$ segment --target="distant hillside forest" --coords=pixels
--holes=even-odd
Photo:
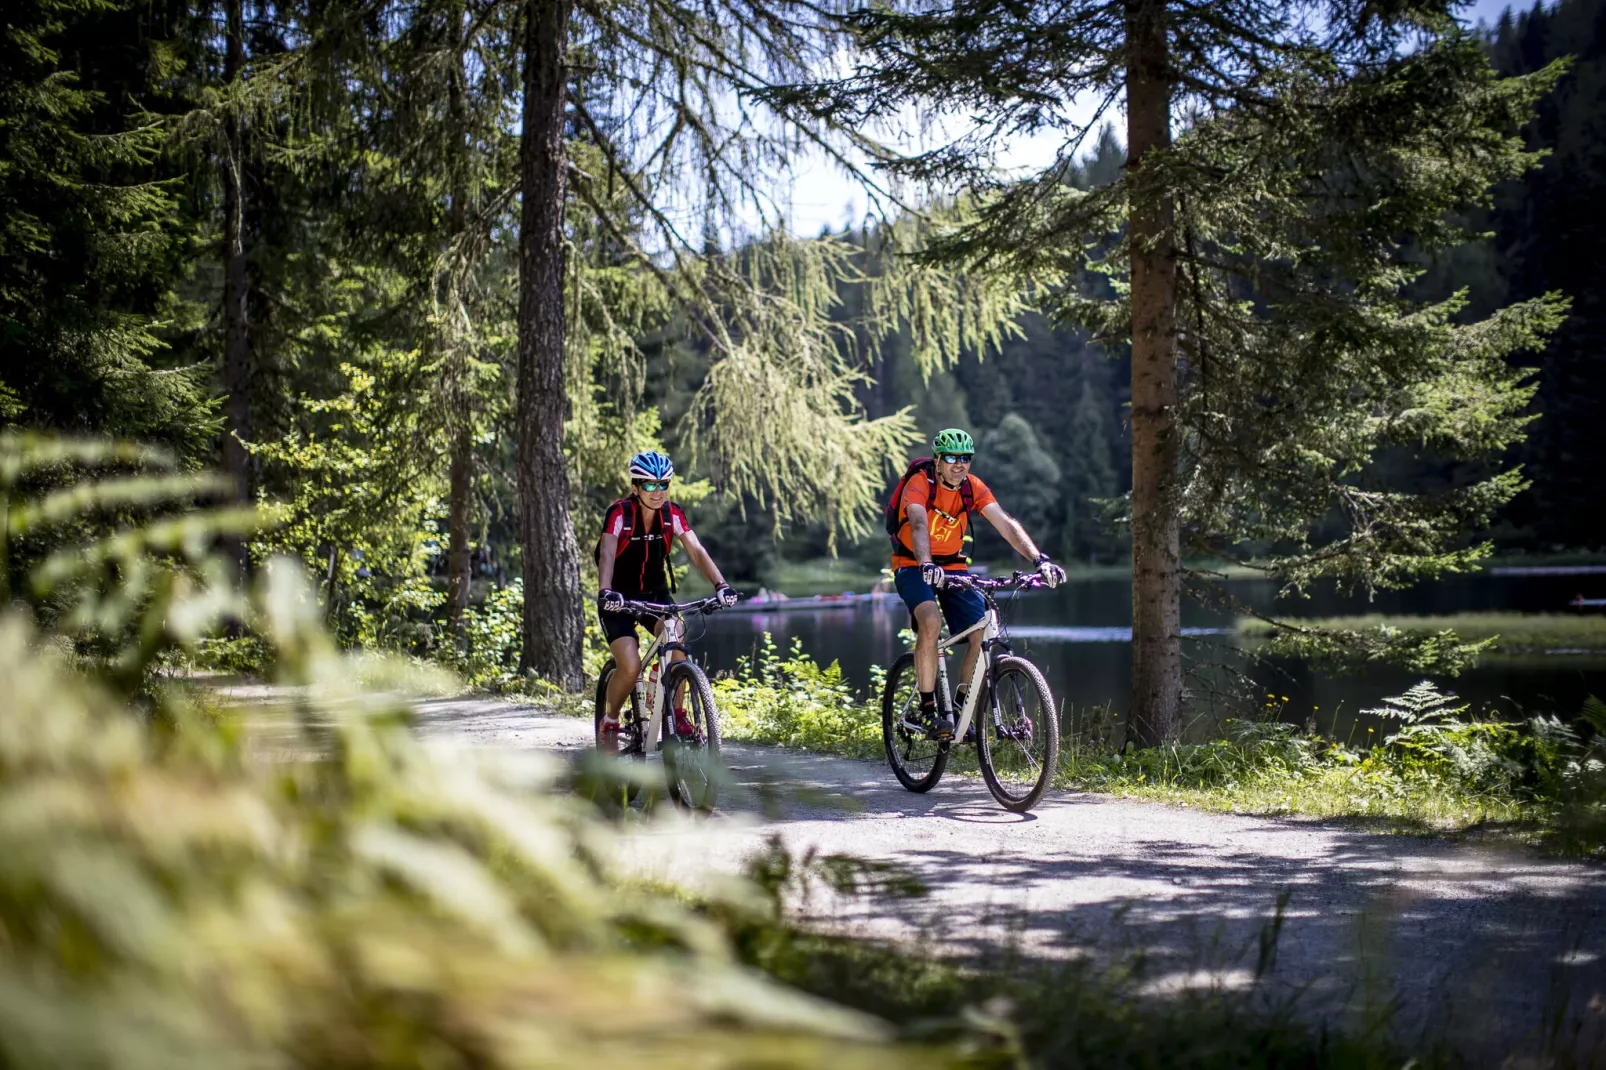
[[[1529,146],[1549,151],[1543,166],[1519,182],[1506,183],[1474,224],[1492,236],[1429,265],[1421,296],[1435,299],[1465,289],[1467,320],[1481,319],[1498,307],[1557,289],[1572,300],[1572,315],[1544,353],[1525,354],[1541,381],[1529,438],[1519,455],[1532,486],[1510,505],[1488,536],[1502,553],[1545,553],[1606,550],[1606,535],[1595,516],[1606,497],[1606,185],[1606,0],[1566,0],[1556,6],[1506,13],[1491,32],[1488,47],[1501,75],[1531,73],[1560,56],[1573,55],[1574,66],[1526,132]],[[924,434],[952,424],[973,430],[980,450],[974,469],[1047,549],[1071,562],[1113,562],[1126,557],[1123,535],[1102,522],[1097,500],[1118,497],[1130,488],[1130,455],[1124,420],[1130,382],[1125,360],[1082,335],[1029,315],[997,354],[967,355],[956,368],[923,381],[905,347],[890,346],[861,398],[872,417],[912,406]],[[821,556],[829,551],[825,525],[789,531],[776,541],[768,514],[740,518],[734,505],[708,502],[699,509],[698,527],[728,570],[750,581],[762,578],[778,557],[795,560]],[[657,352],[648,392],[672,428],[702,367],[696,352],[675,347]],[[1111,181],[1124,162],[1120,144],[1109,131],[1071,180],[1084,187]],[[878,531],[838,547],[838,552],[870,567],[885,563],[887,539]],[[979,559],[1006,559],[1009,549],[988,530],[981,531],[975,551]],[[1459,474],[1449,467],[1420,473],[1423,480],[1454,481]]]

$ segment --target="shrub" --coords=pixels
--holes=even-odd
[[[801,649],[801,641],[795,638],[788,654],[783,658],[769,633],[765,633],[763,646],[751,657],[742,659],[736,672],[716,680],[714,685],[726,738],[756,741],[868,758],[883,754],[879,712],[859,699],[845,679],[839,663],[822,668]],[[883,678],[880,668],[872,668],[871,694],[880,695]]]

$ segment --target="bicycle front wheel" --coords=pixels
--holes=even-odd
[[[989,683],[996,701],[1000,720],[992,724],[990,715],[977,728],[978,759],[986,785],[1000,804],[1010,811],[1025,812],[1036,806],[1052,782],[1058,765],[1059,733],[1057,711],[1047,685],[1036,666],[1021,657],[1005,656],[996,661]]]
[[[926,729],[914,722],[919,710],[919,698],[913,652],[906,652],[894,662],[887,674],[882,704],[884,745],[889,764],[900,783],[910,792],[925,793],[936,785],[943,775],[949,755],[949,742],[931,739]]]
[[[719,758],[720,739],[718,715],[711,687],[703,671],[693,661],[672,661],[667,676],[669,696],[684,695],[684,708],[693,731],[688,735],[677,732],[673,712],[666,718],[663,753],[670,796],[680,807],[711,812],[716,802],[720,775]]]

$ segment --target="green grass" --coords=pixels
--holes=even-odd
[[[1309,762],[1291,763],[1223,740],[1212,744],[1184,745],[1113,754],[1071,744],[1063,754],[1056,786],[1207,810],[1268,816],[1353,819],[1386,830],[1450,835],[1482,827],[1498,827],[1516,839],[1540,840],[1556,814],[1554,804],[1496,792],[1468,789],[1434,773],[1403,773],[1376,763],[1368,765],[1360,752],[1346,751],[1344,756],[1314,756]]]
[[[1299,626],[1366,632],[1388,627],[1404,633],[1432,636],[1448,629],[1464,641],[1495,640],[1490,652],[1504,656],[1564,651],[1606,652],[1606,615],[1569,613],[1541,614],[1500,613],[1496,612],[1435,615],[1391,615],[1375,614],[1358,616],[1292,619]],[[1273,626],[1254,618],[1240,618],[1236,630],[1241,639],[1266,639],[1274,632]]]

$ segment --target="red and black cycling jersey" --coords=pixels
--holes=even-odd
[[[653,590],[660,591],[670,587],[667,559],[672,546],[673,537],[686,534],[691,528],[682,509],[676,503],[668,502],[656,512],[645,510],[637,497],[631,497],[614,502],[604,516],[603,533],[613,535],[619,539],[612,577],[612,588],[630,599]],[[667,539],[664,529],[668,525]]]

